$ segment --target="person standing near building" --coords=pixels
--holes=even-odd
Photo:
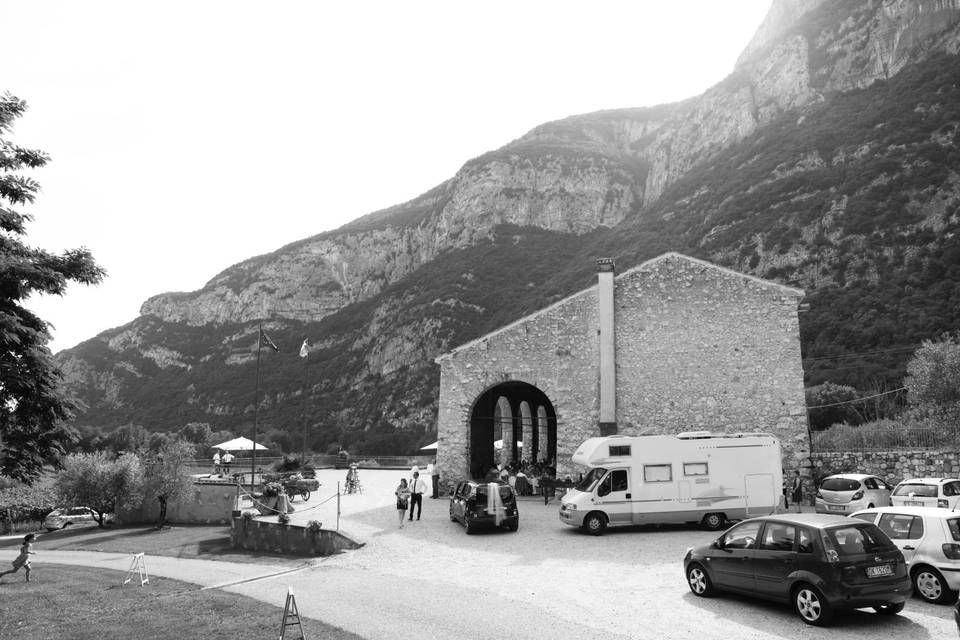
[[[414,510],[416,507],[417,513],[417,520],[420,519],[422,508],[422,496],[427,490],[426,482],[421,478],[419,473],[416,469],[413,473],[412,479],[409,485],[410,489],[411,497],[410,505],[409,520],[413,520]]]
[[[802,487],[803,489],[802,479],[799,470],[796,470],[791,486],[792,492],[791,498],[794,504],[796,513],[801,513]]]
[[[214,470],[213,471],[214,475],[220,475],[221,471],[221,456],[219,450],[215,450],[213,457],[213,466]]]
[[[224,474],[229,475],[230,471],[230,466],[234,458],[234,457],[230,451],[226,451],[223,455],[221,459],[222,466]]]
[[[408,504],[410,493],[406,479],[402,478],[398,486],[395,491],[397,501],[396,503],[399,521],[399,528],[403,528],[403,524],[404,518]]]
[[[432,466],[432,472],[431,476],[432,480],[432,494],[431,498],[436,500],[439,496],[439,492],[440,470],[438,463],[438,458],[435,458],[434,462]]]

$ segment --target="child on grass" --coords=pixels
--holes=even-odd
[[[13,569],[0,572],[0,577],[9,574],[16,573],[22,566],[25,570],[26,581],[30,582],[30,577],[31,569],[29,556],[36,553],[32,549],[32,544],[36,537],[36,535],[32,533],[25,536],[19,555],[12,561]]]

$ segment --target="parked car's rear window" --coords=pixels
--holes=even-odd
[[[860,489],[860,484],[859,480],[840,478],[828,478],[823,481],[820,488],[829,491],[855,491]]]
[[[956,541],[960,541],[960,518],[952,518],[947,520],[948,526],[953,539]]]
[[[826,534],[840,556],[849,556],[861,554],[895,550],[896,546],[874,525],[866,522],[837,527],[832,527],[826,530]]]
[[[912,483],[908,484],[901,484],[894,490],[893,495],[898,496],[908,496],[912,493],[918,497],[937,497],[938,493],[937,486],[929,484]]]
[[[478,485],[476,488],[476,496],[478,500],[483,501],[487,500],[488,490],[488,485]],[[499,485],[499,492],[501,499],[506,500],[510,498],[513,492],[509,485]]]

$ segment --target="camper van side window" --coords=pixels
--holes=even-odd
[[[684,463],[683,469],[684,476],[704,476],[709,475],[708,467],[708,463]]]
[[[631,445],[609,445],[609,456],[624,456],[628,457],[631,456]]]
[[[672,466],[668,464],[662,465],[644,465],[644,482],[672,482]]]

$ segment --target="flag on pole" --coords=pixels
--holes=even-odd
[[[279,348],[260,327],[260,345],[271,347],[274,351],[279,352]]]
[[[305,339],[302,345],[299,353],[300,357],[307,357],[308,353],[308,341]]]

